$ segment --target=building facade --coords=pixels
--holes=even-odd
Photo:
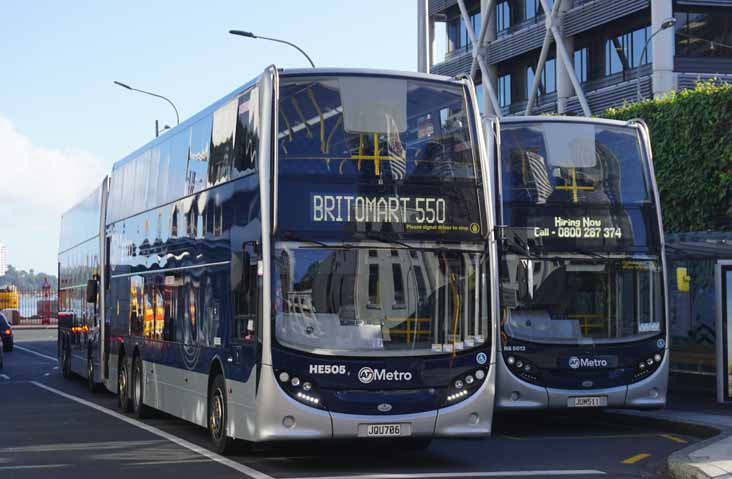
[[[699,80],[717,78],[723,81],[732,81],[732,0],[545,0],[546,7],[556,12],[549,23],[539,0],[463,0],[477,39],[481,36],[482,19],[490,15],[479,53],[482,57],[502,114],[521,114],[525,112],[539,58],[548,28],[554,25],[592,113],[598,114],[607,108],[637,99],[637,79],[640,78],[640,94],[643,99],[692,86]],[[419,68],[423,71],[451,76],[470,73],[473,60],[472,42],[457,0],[418,0],[418,46]],[[580,100],[573,87],[569,71],[558,58],[562,53],[553,40],[547,50],[545,66],[541,71],[532,113],[560,112],[582,114]],[[486,113],[494,113],[486,88],[480,88],[481,106]],[[476,83],[483,83],[481,68],[476,68]],[[675,18],[676,24],[669,27],[669,18]]]
[[[0,243],[0,276],[2,276],[6,274],[8,264],[7,255],[7,248],[4,244]]]

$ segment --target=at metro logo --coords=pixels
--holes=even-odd
[[[616,367],[617,363],[617,358],[613,356],[586,357],[578,356],[572,356],[567,359],[565,363],[569,368],[574,370],[581,369],[590,369],[609,368]]]
[[[608,367],[608,361],[603,359],[583,358],[579,358],[579,367],[595,368],[600,367]]]
[[[357,377],[362,384],[368,384],[374,381],[410,381],[413,376],[411,372],[404,372],[396,370],[392,371],[388,371],[385,369],[374,369],[370,367],[364,367],[359,370]]]

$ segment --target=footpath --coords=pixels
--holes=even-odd
[[[693,435],[712,436],[707,439],[673,453],[668,459],[668,468],[669,476],[676,479],[732,479],[732,404],[723,405],[715,403],[709,394],[703,397],[699,394],[677,393],[671,392],[667,408],[659,411],[618,411],[619,413],[647,421],[658,421],[675,427],[680,432],[685,432]]]

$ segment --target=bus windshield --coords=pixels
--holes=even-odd
[[[624,205],[650,202],[647,162],[642,152],[640,138],[637,128],[577,122],[546,121],[538,123],[519,123],[502,125],[501,140],[502,195],[504,203],[540,205],[550,203],[570,205],[584,204],[607,205]]]
[[[478,250],[441,250],[369,247],[317,248],[298,247],[292,243],[279,243],[274,255],[273,288],[276,338],[284,346],[319,354],[372,356],[403,355],[427,355],[466,350],[489,342],[487,285],[483,253]]]
[[[640,339],[660,334],[663,330],[663,290],[660,264],[652,260],[573,258],[569,255],[547,259],[531,259],[510,253],[503,260],[501,283],[504,333],[513,338],[532,342],[582,344],[605,343]]]
[[[391,183],[418,182],[439,182],[464,179],[475,181],[478,172],[473,152],[464,88],[459,84],[422,81],[400,78],[374,77],[322,77],[318,79],[282,80],[278,117],[279,175],[284,176],[322,176],[330,178],[358,178],[360,182]]]

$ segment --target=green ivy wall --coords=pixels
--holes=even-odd
[[[641,118],[648,124],[651,136],[656,174],[661,198],[665,232],[704,231],[732,231],[732,84],[699,83],[694,90],[685,90],[657,99],[606,110],[600,117],[622,120]]]

